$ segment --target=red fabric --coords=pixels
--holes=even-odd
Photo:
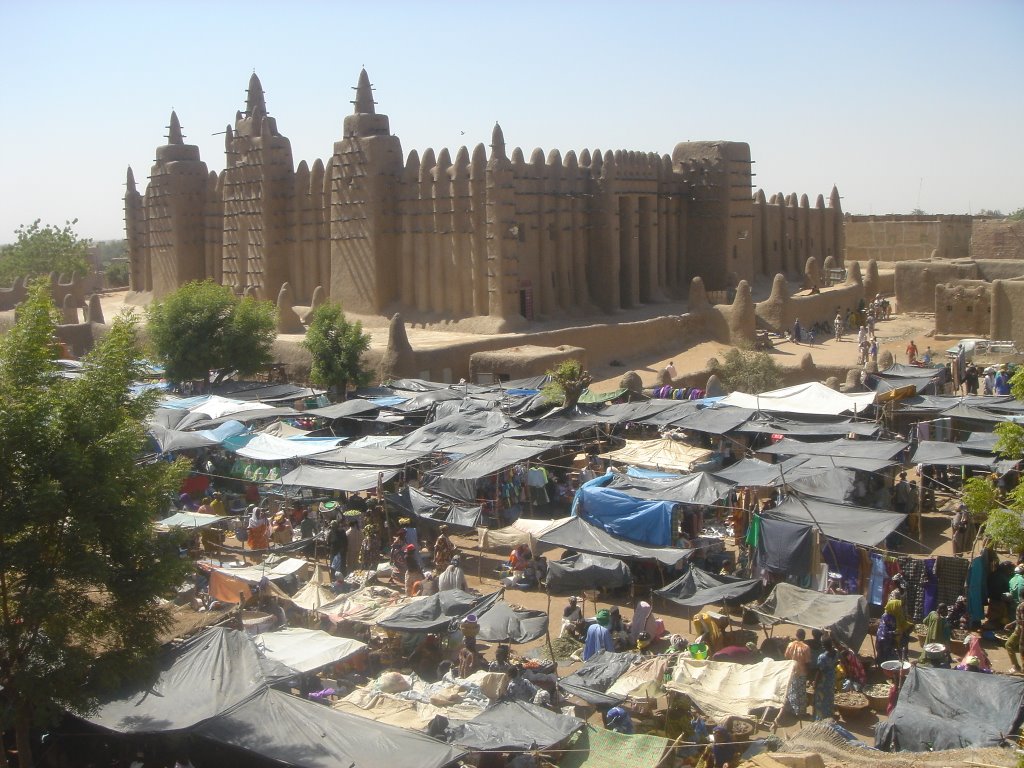
[[[210,478],[203,475],[190,475],[183,480],[179,493],[188,493],[191,498],[197,500],[201,499],[205,494],[205,492],[210,485]]]

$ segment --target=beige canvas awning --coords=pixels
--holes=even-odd
[[[713,455],[712,451],[692,446],[666,437],[657,440],[641,441],[628,441],[624,447],[600,456],[611,461],[649,469],[688,472],[695,465],[709,460]]]

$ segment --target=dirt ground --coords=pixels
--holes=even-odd
[[[615,390],[622,375],[629,370],[634,370],[639,374],[645,387],[652,387],[657,383],[658,373],[672,361],[680,374],[705,368],[708,360],[713,357],[721,359],[732,346],[717,342],[704,342],[660,359],[638,358],[623,358],[621,367],[600,362],[601,358],[592,351],[587,351],[593,381],[591,389],[598,392]],[[818,367],[844,366],[851,368],[857,367],[858,347],[855,334],[849,334],[837,342],[831,337],[816,340],[814,344],[797,344],[787,339],[775,339],[773,348],[770,353],[777,363],[784,368],[797,368],[803,356],[809,353]],[[876,335],[879,341],[879,353],[890,351],[898,363],[907,363],[905,349],[913,339],[922,355],[929,345],[939,357],[951,342],[932,342],[925,334],[935,326],[933,315],[912,314],[908,315],[893,315],[891,319],[879,322],[876,326]]]

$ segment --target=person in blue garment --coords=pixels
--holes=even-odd
[[[816,673],[814,685],[814,699],[813,703],[814,721],[833,718],[834,706],[837,656],[831,638],[825,638],[822,642],[823,651],[818,657],[816,663]]]
[[[608,628],[610,620],[610,612],[606,609],[602,609],[597,612],[595,623],[590,625],[587,632],[583,654],[584,663],[601,650],[614,651],[614,646],[611,634]]]

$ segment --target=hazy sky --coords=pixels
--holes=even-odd
[[[128,3],[0,0],[0,95],[0,242],[9,242],[17,225],[37,219],[56,224],[78,217],[78,233],[96,239],[123,237],[122,200],[127,166],[144,186],[157,144],[163,144],[171,108],[177,111],[188,142],[198,144],[211,171],[223,169],[223,129],[244,106],[246,81],[254,68],[262,80],[270,113],[292,143],[294,161],[330,158],[361,66],[368,68],[380,112],[388,114],[405,151],[488,143],[492,125],[499,120],[510,148],[623,149],[669,153],[679,141],[726,139],[750,143],[757,185],[772,192],[827,193],[837,183],[846,211],[857,213],[964,213],[988,207],[1006,212],[1024,206],[1024,97],[1024,4],[1021,0],[960,2],[849,1],[762,2],[486,2],[205,2],[138,0]]]

